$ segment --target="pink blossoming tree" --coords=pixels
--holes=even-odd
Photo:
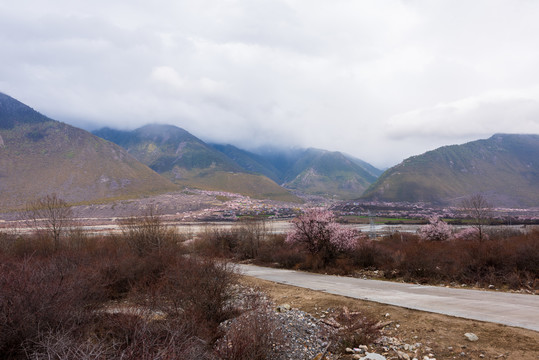
[[[356,244],[358,236],[358,232],[352,229],[346,228],[338,224],[334,214],[329,210],[317,208],[313,208],[305,211],[305,213],[295,218],[292,222],[292,228],[287,235],[286,242],[290,244],[297,244],[302,246],[314,257],[318,258],[325,265],[335,258],[336,255],[340,252],[353,249]]]
[[[452,236],[452,231],[450,226],[438,217],[434,216],[429,218],[429,224],[422,226],[419,230],[419,234],[422,240],[433,241],[444,241],[450,239]]]

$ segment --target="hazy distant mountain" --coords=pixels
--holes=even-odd
[[[154,170],[169,177],[174,180],[185,179],[211,172],[220,171],[242,171],[240,167],[228,158],[185,130],[175,126],[168,125],[152,124],[130,131],[123,131],[104,128],[93,132],[93,134],[115,143],[125,148],[131,154]]]
[[[180,185],[206,189],[240,193],[257,198],[265,198],[289,201],[300,201],[296,197],[269,178],[260,175],[264,172],[247,170],[222,152],[215,149],[183,129],[175,126],[154,124],[141,127],[132,131],[122,131],[105,128],[94,132],[94,134],[122,146],[131,154],[154,170]]]
[[[245,170],[254,173],[264,175],[278,183],[283,183],[283,177],[282,179],[283,171],[274,166],[270,159],[258,154],[240,149],[232,145],[228,145],[212,144],[211,146],[224,154]]]
[[[214,147],[227,155],[243,167],[251,171],[263,174],[282,184],[286,188],[301,193],[349,199],[356,198],[361,195],[364,191],[382,172],[366,162],[341,153],[315,149],[293,149],[289,150],[273,148],[260,150],[258,154],[239,149],[229,145],[214,145]]]
[[[158,192],[170,191],[177,188],[174,184],[142,164],[120,147],[93,135],[88,132],[48,118],[9,96],[0,93],[0,210],[24,206],[26,202],[54,192],[69,202],[91,201],[115,197],[131,197]]]
[[[360,195],[376,180],[377,176],[370,171],[375,168],[369,165],[369,171],[357,163],[357,160],[353,160],[339,152],[333,152],[315,149],[307,149],[301,154],[293,165],[286,172],[284,176],[284,187],[310,194],[326,196],[334,196],[340,198],[347,199],[356,198]]]
[[[501,206],[516,206],[535,207],[539,206],[539,135],[519,135],[497,134],[488,139],[475,141],[462,145],[446,146],[405,160],[400,164],[387,170],[364,194],[364,199],[376,199],[386,201],[408,201],[412,202],[423,201],[441,203],[458,203],[463,197],[476,193],[484,194],[493,204]]]
[[[378,178],[384,171],[379,169],[368,163],[362,160],[349,155],[344,154],[345,157],[361,167],[364,170],[376,178]]]

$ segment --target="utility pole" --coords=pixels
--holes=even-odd
[[[374,218],[370,210],[369,211],[368,213],[369,219],[370,228],[369,237],[372,239],[376,238],[376,230],[375,225]]]

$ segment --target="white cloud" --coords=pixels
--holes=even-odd
[[[432,107],[424,108],[393,116],[388,122],[387,133],[390,138],[399,139],[425,137],[456,139],[473,136],[485,136],[493,132],[518,133],[539,133],[539,88],[515,90],[494,91],[478,96],[466,98],[447,103],[438,104]]]
[[[499,132],[539,132],[537,127],[539,70],[539,49],[537,45],[539,3],[523,0],[434,1],[424,0],[357,1],[353,0],[209,0],[189,1],[157,0],[153,2],[130,0],[81,2],[64,0],[0,2],[1,90],[54,118],[75,124],[132,128],[150,122],[173,123],[205,139],[253,147],[267,143],[318,147],[345,151],[380,166],[392,165],[410,155],[453,142],[460,142]]]

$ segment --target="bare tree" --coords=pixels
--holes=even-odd
[[[473,220],[472,227],[476,230],[477,236],[481,243],[485,238],[484,227],[490,223],[492,216],[492,206],[483,195],[479,194],[475,194],[463,200],[461,204],[461,211]]]
[[[261,244],[266,238],[268,234],[269,229],[268,229],[266,221],[264,217],[255,217],[253,218],[248,218],[242,219],[238,230],[241,242],[242,251],[246,257],[254,259],[258,256],[258,252]]]
[[[73,214],[71,206],[65,201],[54,194],[47,195],[37,200],[27,204],[25,212],[25,217],[28,225],[34,228],[36,232],[43,231],[53,239],[55,249],[59,249],[61,237],[73,224]]]
[[[161,253],[164,249],[173,245],[179,240],[175,229],[167,227],[163,222],[161,217],[153,207],[150,207],[143,216],[131,217],[122,221],[120,227],[129,247],[139,256],[144,256],[154,251]]]

